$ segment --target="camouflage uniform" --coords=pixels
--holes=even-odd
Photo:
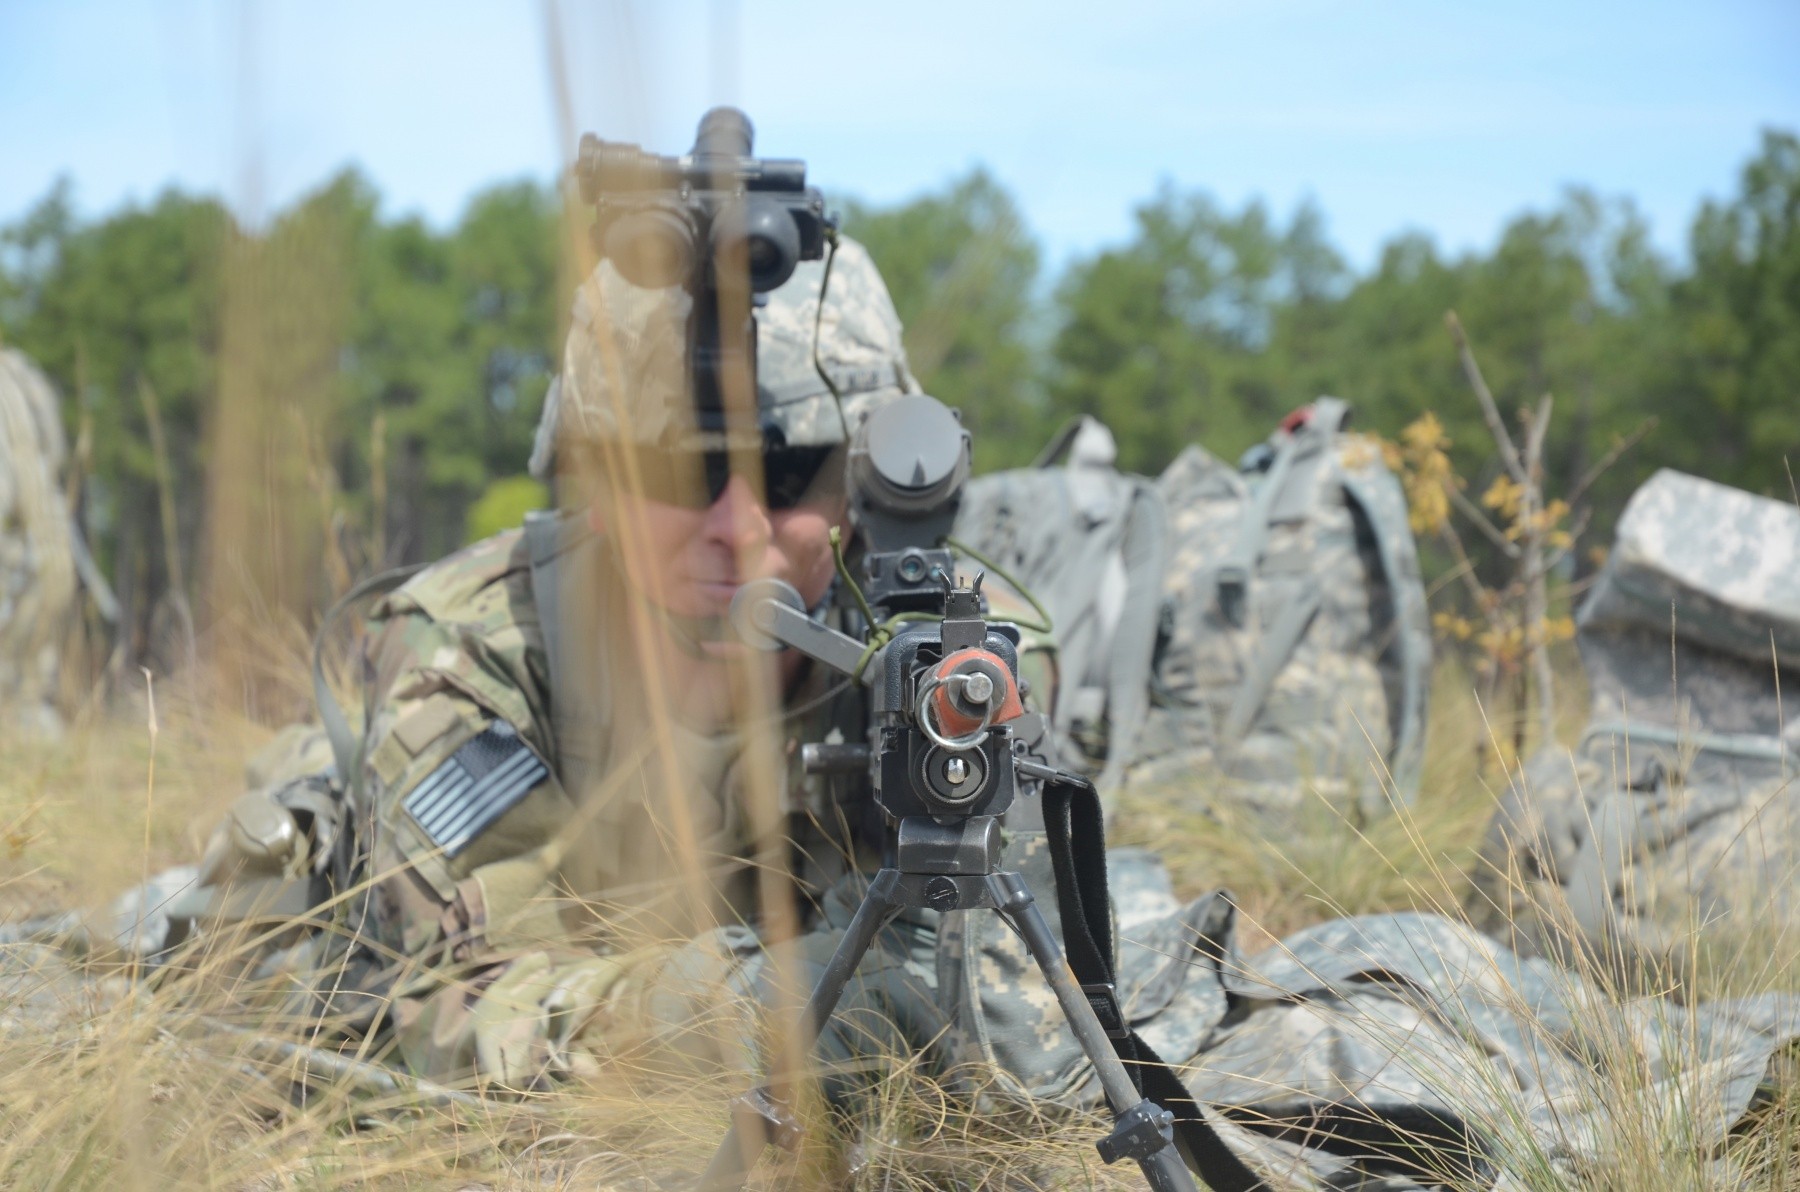
[[[0,714],[0,731],[28,736],[55,736],[62,725],[54,706],[58,651],[74,607],[76,579],[71,524],[58,477],[67,452],[53,392],[44,376],[22,353],[0,348]]]

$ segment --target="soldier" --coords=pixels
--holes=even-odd
[[[61,734],[61,720],[55,708],[59,648],[77,599],[72,533],[59,475],[67,453],[54,394],[42,373],[21,352],[0,347],[0,734],[52,738]]]
[[[408,1069],[519,1088],[592,1067],[601,1030],[614,1050],[633,1035],[652,1035],[662,1049],[743,1063],[748,1023],[705,1013],[725,981],[745,992],[764,974],[754,923],[769,894],[824,926],[847,917],[856,895],[829,891],[869,842],[869,815],[855,783],[802,778],[787,762],[799,742],[861,735],[867,720],[859,690],[788,652],[764,675],[723,626],[735,588],[755,577],[787,580],[824,616],[836,568],[832,534],[848,532],[842,462],[849,429],[882,401],[917,390],[888,293],[864,248],[843,239],[829,265],[806,262],[759,310],[755,410],[700,410],[688,392],[685,291],[636,289],[603,262],[577,295],[560,382],[548,403],[536,461],[556,453],[561,487],[590,497],[584,508],[482,541],[424,570],[375,605],[366,657],[366,729],[351,751],[348,818],[336,813],[318,769],[327,756],[320,733],[282,740],[287,763],[255,767],[266,788],[240,802],[200,866],[200,908],[281,904],[245,876],[281,879],[312,862],[362,876],[368,893],[338,907],[343,931],[314,936],[268,968],[294,974],[357,1031],[385,1022]],[[928,1012],[932,923],[916,923],[908,945],[873,957],[859,988],[903,1019]],[[751,762],[758,734],[771,730],[779,748]],[[793,882],[757,882],[757,867],[791,870]],[[344,819],[355,822],[361,857],[352,864]],[[828,933],[804,948],[828,955]]]

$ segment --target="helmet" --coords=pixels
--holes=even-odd
[[[907,364],[899,320],[885,284],[864,246],[841,236],[830,264],[822,318],[819,311],[821,285],[826,285],[826,261],[807,261],[757,309],[757,444],[776,437],[786,446],[829,446],[847,441],[850,432],[871,410],[899,395],[921,391]],[[694,301],[682,287],[648,289],[632,286],[604,259],[576,295],[561,373],[546,398],[530,464],[534,476],[549,476],[557,443],[615,441],[672,448],[720,449],[731,445],[721,432],[700,429],[688,384],[686,326]],[[829,375],[842,406],[819,373]]]

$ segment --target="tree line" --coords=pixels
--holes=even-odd
[[[1488,249],[1449,255],[1419,232],[1392,237],[1369,270],[1349,267],[1311,204],[1283,217],[1256,200],[1236,209],[1166,184],[1136,209],[1131,236],[1046,277],[1040,249],[1012,194],[980,168],[908,203],[882,207],[840,197],[844,231],[867,244],[888,279],[923,385],[966,413],[983,468],[1025,463],[1073,413],[1096,413],[1115,431],[1123,468],[1155,473],[1190,441],[1229,459],[1269,433],[1286,412],[1324,392],[1351,400],[1360,426],[1391,437],[1427,410],[1443,423],[1457,472],[1483,487],[1495,474],[1491,440],[1469,395],[1444,316],[1456,310],[1502,409],[1515,410],[1556,395],[1546,460],[1551,488],[1566,489],[1653,416],[1656,424],[1586,495],[1574,518],[1604,532],[1632,488],[1660,465],[1787,498],[1792,456],[1800,453],[1800,137],[1769,130],[1726,198],[1704,203],[1689,226],[1685,260],[1659,254],[1632,203],[1572,188],[1553,209],[1518,215]],[[0,233],[0,341],[31,354],[57,384],[77,450],[79,518],[121,597],[130,652],[154,654],[170,600],[287,607],[304,619],[359,572],[435,556],[513,517],[539,494],[522,476],[572,287],[563,205],[553,186],[521,181],[482,191],[449,228],[387,213],[368,181],[346,172],[259,229],[243,228],[218,199],[174,191],[91,220],[77,219],[67,181]]]

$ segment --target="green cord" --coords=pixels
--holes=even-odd
[[[1040,619],[1040,623],[1034,623],[1013,618],[1013,623],[1026,630],[1048,634],[1054,630],[1051,616],[1034,595],[1005,569],[968,544],[947,536],[944,540],[945,545],[972,558],[993,573],[1027,601]]]
[[[870,639],[858,661],[853,677],[859,678],[876,652],[891,641],[899,626],[906,623],[939,621],[943,618],[937,614],[919,611],[898,613],[871,631]]]
[[[885,639],[879,639],[872,633],[851,675],[853,681],[860,682],[864,671],[876,652],[886,643]]]
[[[877,624],[872,609],[848,568],[842,549],[842,535],[839,527],[832,526],[828,535],[838,575],[855,600],[869,628],[869,639],[851,676],[854,681],[860,681],[864,670],[875,653],[891,639],[894,625],[902,618],[918,616],[915,614],[901,614],[885,623]]]
[[[863,593],[848,569],[842,547],[842,534],[839,526],[831,526],[828,537],[838,575],[853,596],[867,624],[873,627],[876,623],[874,614]]]

